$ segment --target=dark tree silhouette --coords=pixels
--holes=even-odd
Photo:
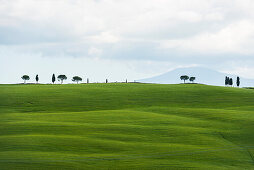
[[[229,84],[232,88],[233,84],[233,79],[231,78],[229,78]]]
[[[126,78],[126,83],[128,83],[127,79]]]
[[[196,77],[191,77],[189,78],[190,82],[194,83],[194,82],[196,79]]]
[[[77,82],[77,85],[79,81],[82,81],[82,78],[78,76],[74,76],[72,80],[73,82]]]
[[[39,78],[38,74],[37,76],[36,74],[36,78],[35,78],[38,85]]]
[[[185,81],[189,79],[189,76],[185,75],[181,76],[180,79],[184,81],[185,84]]]
[[[24,75],[21,77],[24,81],[24,84],[26,84],[26,81],[31,79],[30,78],[28,75]]]
[[[61,84],[64,82],[62,81],[67,79],[66,75],[60,75],[57,77],[59,82],[60,80],[61,82]]]
[[[238,88],[240,85],[240,77],[237,77],[237,82],[236,83]]]
[[[225,80],[225,86],[229,85],[228,84],[228,77],[226,75]]]
[[[89,78],[87,78],[87,84],[89,84]]]
[[[108,79],[106,79],[106,83],[108,83]]]
[[[52,83],[54,84],[56,80],[55,74],[53,74],[52,77]]]

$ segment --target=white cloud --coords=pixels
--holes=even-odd
[[[254,42],[254,23],[247,20],[239,21],[240,22],[233,23],[215,33],[209,32],[202,33],[196,36],[189,38],[177,40],[168,40],[160,43],[162,48],[176,48],[180,50],[195,51],[203,54],[207,53],[222,54],[228,53],[243,54],[254,54],[254,49],[251,47]]]
[[[13,61],[19,61],[14,59],[23,57],[29,54],[29,56],[38,55],[50,58],[69,57],[91,58],[92,55],[98,60],[116,60],[120,62],[125,62],[134,60],[143,64],[147,61],[161,63],[163,61],[169,63],[175,63],[175,67],[183,65],[201,64],[206,59],[207,63],[218,60],[225,63],[229,60],[235,59],[232,55],[242,56],[246,59],[253,60],[252,56],[254,53],[253,47],[254,27],[254,0],[0,0],[0,45],[12,47],[0,48],[0,57],[8,63],[10,52],[9,50],[13,50]],[[161,72],[160,66],[156,64],[158,72]],[[165,65],[162,70],[167,70]],[[146,68],[143,72],[148,72]]]
[[[88,40],[92,41],[90,42],[99,43],[116,43],[120,41],[120,37],[118,37],[114,35],[109,32],[102,32],[98,35],[94,35],[89,37]]]
[[[100,56],[102,54],[102,50],[95,47],[91,47],[88,52],[89,56],[90,55]]]

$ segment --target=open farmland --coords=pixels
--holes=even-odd
[[[53,85],[0,85],[0,169],[109,169],[234,169],[254,169],[254,91],[249,89],[231,88],[201,85],[192,85],[188,84],[174,85],[139,84],[112,83],[108,84]]]

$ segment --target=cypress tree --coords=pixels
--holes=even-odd
[[[225,86],[229,85],[228,84],[228,77],[226,75],[225,80]]]
[[[39,78],[38,74],[37,76],[36,74],[36,81],[38,85]]]
[[[54,84],[56,80],[55,74],[53,74],[52,77],[52,83]]]
[[[230,77],[227,77],[227,85],[230,85]]]
[[[237,77],[237,82],[236,83],[238,88],[240,85],[240,79],[241,78]]]
[[[89,78],[87,78],[87,84],[89,84]]]
[[[229,80],[229,85],[231,85],[232,87],[233,83],[233,79],[231,77]]]

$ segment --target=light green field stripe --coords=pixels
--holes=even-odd
[[[183,156],[200,155],[210,153],[231,152],[242,152],[246,154],[247,150],[254,150],[254,146],[247,146],[243,147],[229,147],[213,148],[209,148],[186,150],[181,150],[169,152],[156,153],[136,154],[114,155],[116,154],[87,154],[83,155],[79,154],[72,154],[60,152],[49,152],[27,151],[0,151],[0,156],[8,155],[12,155],[17,158],[20,159],[24,160],[34,158],[29,156],[32,155],[40,155],[40,159],[44,159],[47,157],[55,157],[55,159],[49,161],[59,161],[64,160],[65,162],[67,157],[71,162],[74,161],[84,161],[89,160],[87,161],[102,160],[125,160],[132,159],[153,158],[168,157]],[[21,153],[21,155],[16,155],[17,153]],[[5,160],[1,160],[0,162],[5,162]],[[251,162],[251,159],[246,161]],[[26,158],[22,157],[25,156]],[[69,159],[72,158],[74,159]],[[44,160],[47,161],[49,160]]]
[[[111,140],[112,139],[100,138],[99,134],[97,137],[91,136],[85,136],[69,135],[57,134],[59,135],[40,134],[26,134],[24,135],[12,135],[0,136],[0,139],[5,140],[11,140],[15,141],[15,137],[17,142],[19,140],[17,139],[22,139],[22,141],[27,141],[27,144],[29,144],[29,139],[31,139],[35,138],[36,139],[42,138],[40,139],[54,139],[58,138],[75,140],[79,140],[92,142],[107,143],[112,143],[112,147],[114,147],[114,143],[116,143],[126,145],[130,145],[141,144],[141,143],[145,146],[149,146],[172,147],[172,148],[177,146],[178,147],[184,147],[182,146],[189,148],[193,147],[197,147],[197,145],[186,144],[178,143],[164,143],[166,142],[160,143],[159,141],[154,143],[142,141],[134,141],[136,142],[129,141]],[[205,137],[207,138],[214,139],[211,137]],[[30,140],[30,141],[32,145],[32,141]],[[127,137],[129,136],[127,135],[126,135]]]
[[[114,134],[118,133],[110,130],[116,129],[124,129],[126,128],[132,130],[130,129],[145,130],[151,130],[151,132],[157,129],[160,130],[169,130],[171,131],[175,129],[179,131],[185,132],[184,131],[188,132],[211,133],[218,128],[214,127],[203,127],[196,125],[188,125],[187,123],[178,125],[174,124],[171,123],[170,126],[164,124],[152,126],[150,125],[142,125],[138,122],[131,124],[127,123],[129,122],[119,124],[115,123],[109,123],[105,124],[101,123],[86,123],[66,122],[62,122],[42,121],[14,121],[12,122],[5,123],[2,125],[9,126],[17,126],[24,125],[28,127],[29,125],[32,127],[44,126],[51,127],[49,126],[55,127],[72,128],[77,127],[86,129],[86,128],[98,130],[102,130],[104,129],[103,133],[110,133]],[[231,132],[237,133],[239,131],[231,129]],[[220,132],[224,131],[225,130],[221,129]],[[205,123],[204,121],[203,124]],[[124,134],[127,135],[129,134]]]
[[[240,108],[241,113],[247,114],[254,113],[254,111],[252,110],[244,110],[241,108],[245,108],[244,106],[240,107],[233,107],[223,108],[199,107],[188,107],[184,106],[180,107],[172,106],[152,106],[148,107],[143,107],[119,109],[109,110],[83,111],[69,112],[34,112],[22,113],[18,112],[6,113],[1,113],[3,117],[4,115],[11,116],[16,116],[23,115],[24,117],[24,114],[28,116],[31,115],[35,116],[46,115],[58,115],[56,116],[62,115],[66,115],[73,114],[71,115],[86,114],[110,114],[119,112],[119,111],[123,113],[137,112],[137,111],[141,112],[145,112],[151,109],[153,110],[157,109],[162,110],[166,109],[170,111],[180,111],[180,112],[184,111],[188,111],[192,112],[197,111],[198,113],[202,111],[208,112],[211,113],[238,113]],[[254,106],[246,106],[246,108],[253,108],[254,110]]]

